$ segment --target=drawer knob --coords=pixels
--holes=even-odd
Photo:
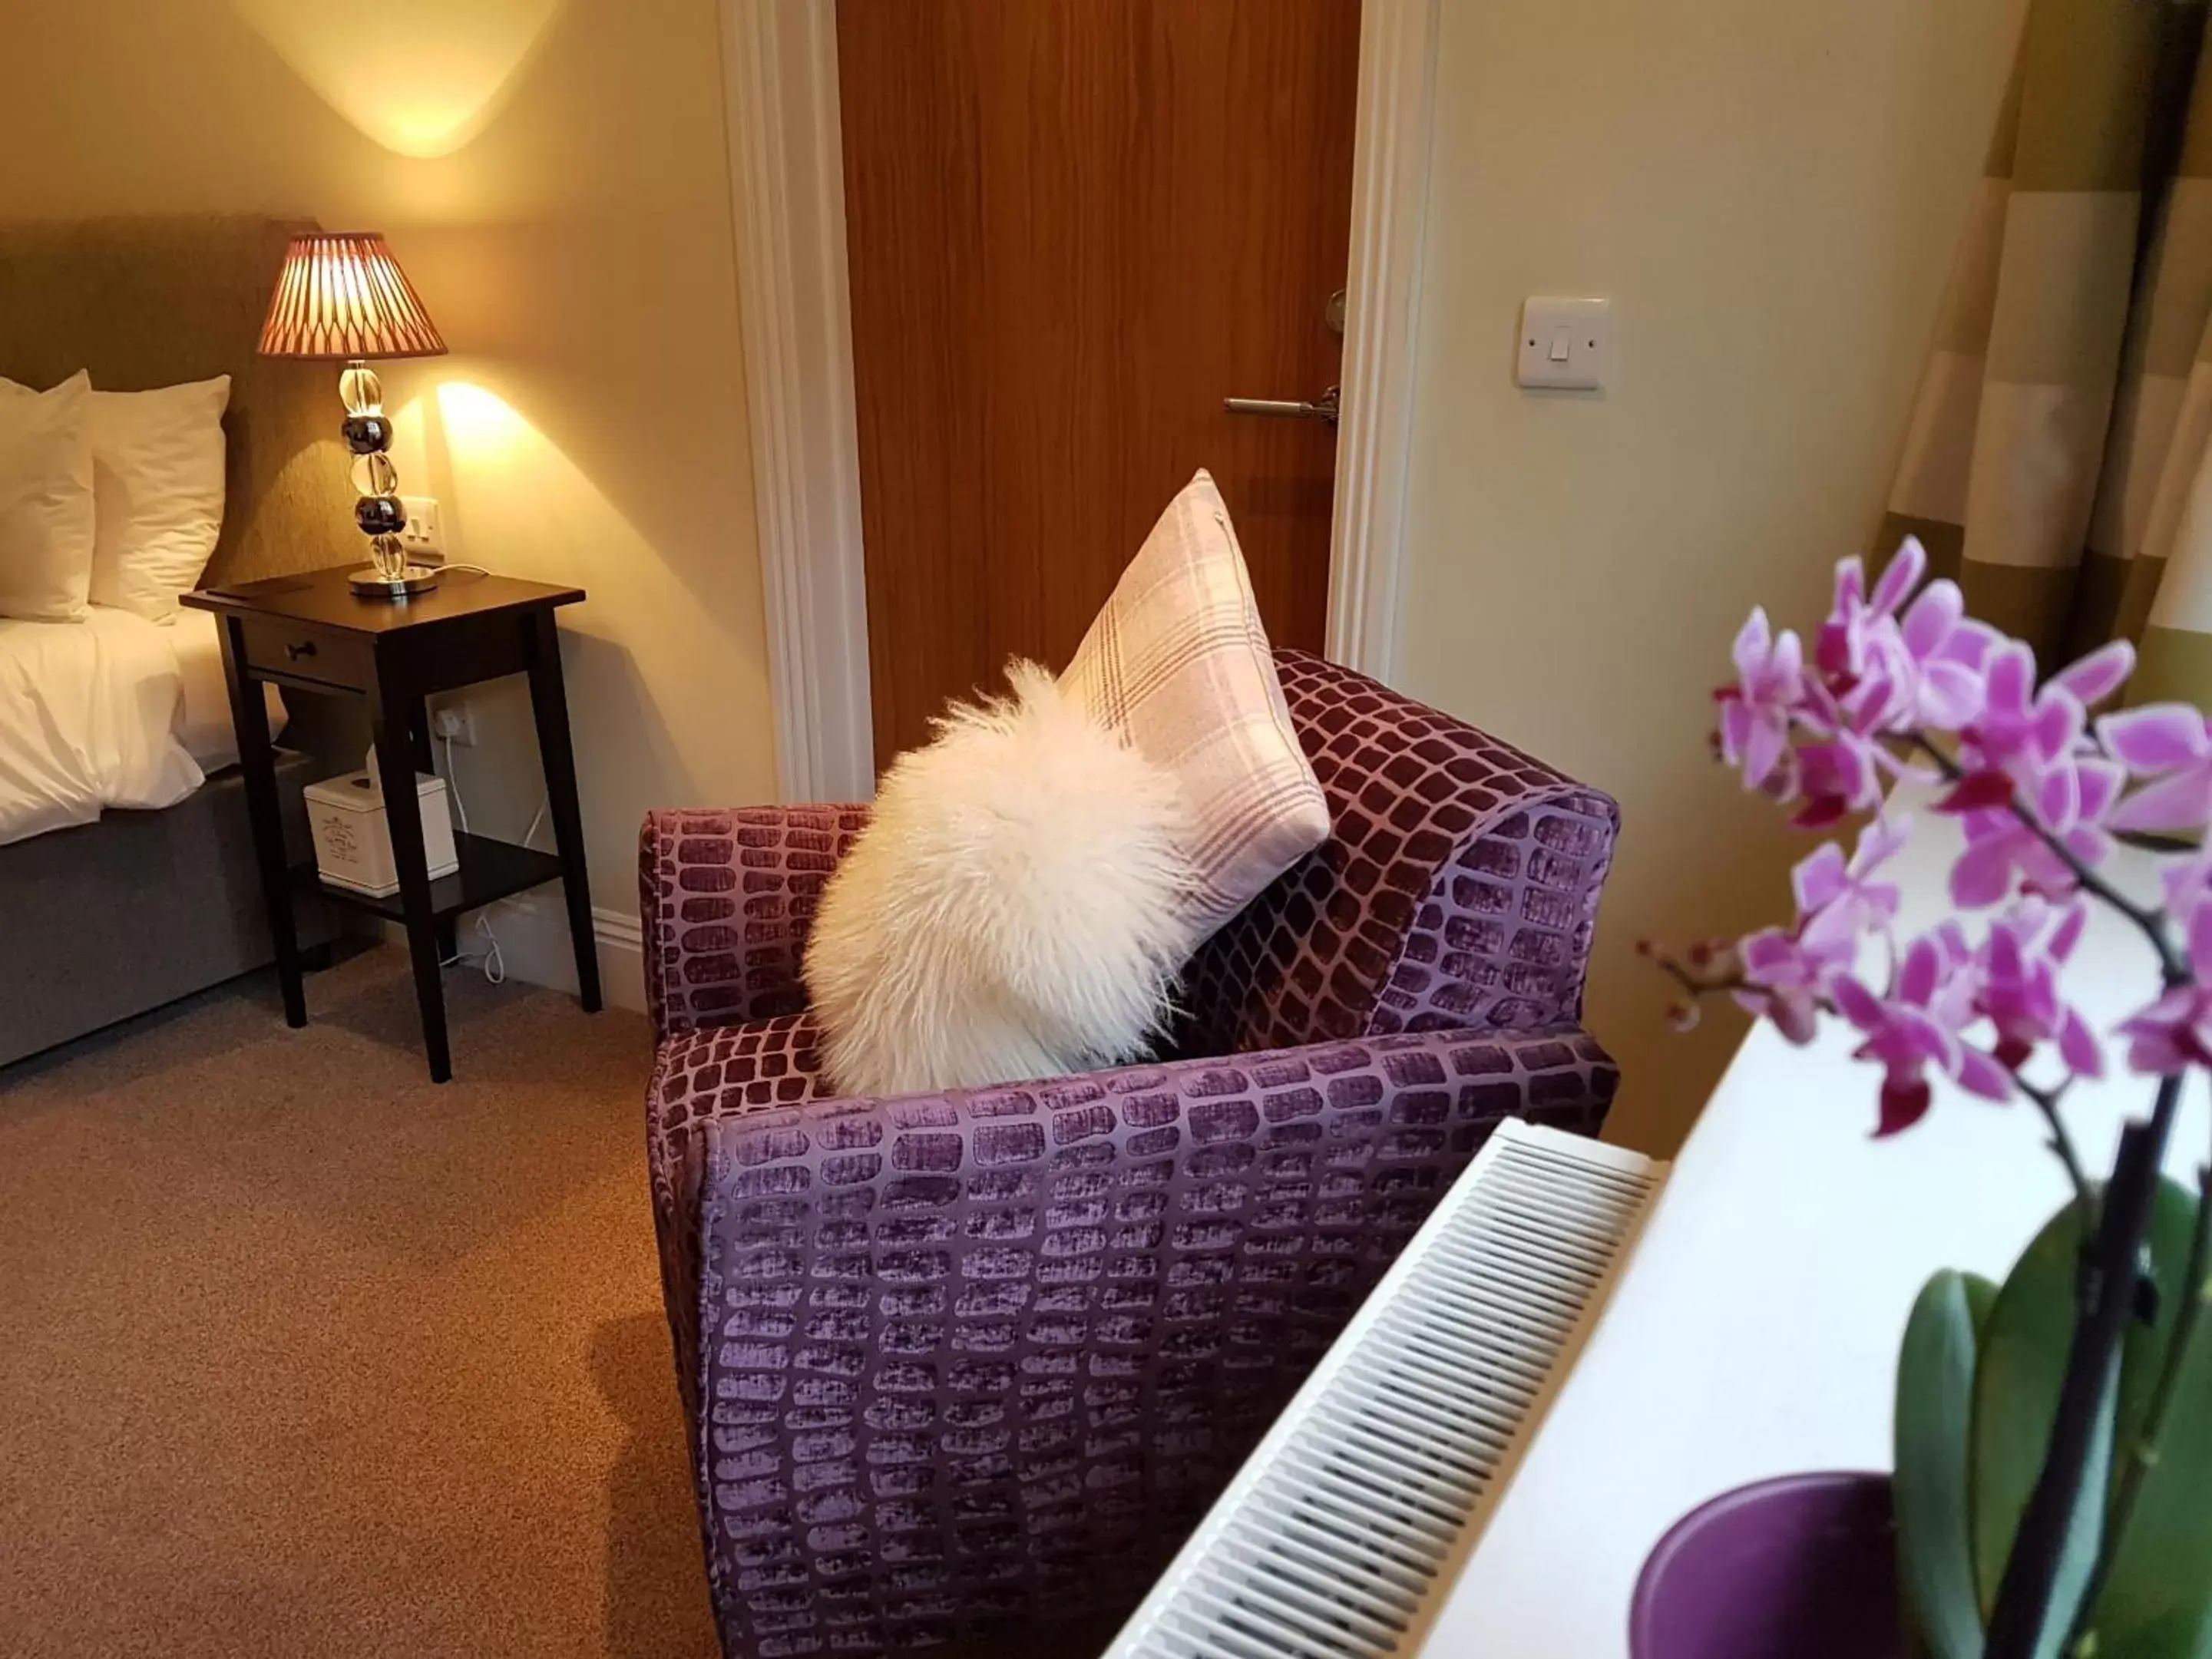
[[[297,661],[303,658],[313,657],[316,653],[315,641],[307,641],[301,642],[286,644],[285,649],[288,659],[293,661]]]

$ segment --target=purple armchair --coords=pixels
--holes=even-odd
[[[1286,650],[1277,659],[1296,726],[1328,797],[1334,835],[1207,944],[1187,975],[1179,1059],[1034,1084],[879,1100],[832,1098],[821,1084],[799,963],[821,886],[867,817],[864,806],[655,812],[642,829],[641,882],[648,993],[659,1047],[647,1102],[653,1207],[717,1616],[732,1659],[906,1650],[1021,1618],[1132,1607],[1445,1188],[1501,1118],[1516,1115],[1595,1133],[1614,1092],[1616,1070],[1577,1022],[1594,915],[1618,829],[1614,803],[1518,751],[1346,670]]]

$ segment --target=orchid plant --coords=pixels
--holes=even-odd
[[[1896,1480],[1902,1571],[1921,1636],[1942,1659],[2025,1659],[2033,1654],[2134,1659],[2212,1654],[2212,1341],[2198,1333],[2212,1289],[2212,1166],[2191,1194],[2160,1177],[2185,1079],[2212,1065],[2212,722],[2187,704],[2108,708],[2134,668],[2132,647],[2115,642],[2045,678],[2030,647],[1968,617],[1957,585],[1926,577],[1925,551],[1909,539],[1870,588],[1858,558],[1837,566],[1832,608],[1808,645],[1755,609],[1735,641],[1735,681],[1719,690],[1718,755],[1812,831],[1870,813],[1850,852],[1827,840],[1795,866],[1792,921],[1675,952],[1643,946],[1683,989],[1673,1018],[1687,1025],[1705,998],[1727,995],[1802,1044],[1826,1017],[1846,1023],[1881,1073],[1875,1134],[1896,1136],[1926,1116],[1939,1080],[1990,1103],[2021,1102],[2039,1114],[2075,1193],[2001,1288],[1960,1273],[1938,1273],[1914,1308],[1899,1360]],[[2079,1005],[2067,979],[2094,906],[2136,931],[2158,964],[2160,994],[2106,1032]],[[1948,878],[1949,913],[1923,931],[1901,936],[1899,886],[1885,874],[1915,831],[1888,797],[1905,780],[1964,831]],[[2094,1180],[2068,1128],[2066,1096],[2077,1081],[2113,1073],[2144,1079],[2149,1109],[2124,1126],[2109,1179]],[[2157,865],[2159,902],[2135,898],[2112,878],[2121,847]]]

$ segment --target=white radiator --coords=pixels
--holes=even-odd
[[[1502,1124],[1376,1288],[1108,1651],[1105,1659],[1370,1659],[1417,1654],[1437,1606],[1559,1382],[1563,1379],[1664,1177],[1666,1167],[1626,1151],[1516,1121]]]

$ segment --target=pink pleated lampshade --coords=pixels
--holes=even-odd
[[[380,234],[374,233],[313,233],[292,237],[258,346],[260,355],[318,359],[375,359],[442,355],[448,349]]]

